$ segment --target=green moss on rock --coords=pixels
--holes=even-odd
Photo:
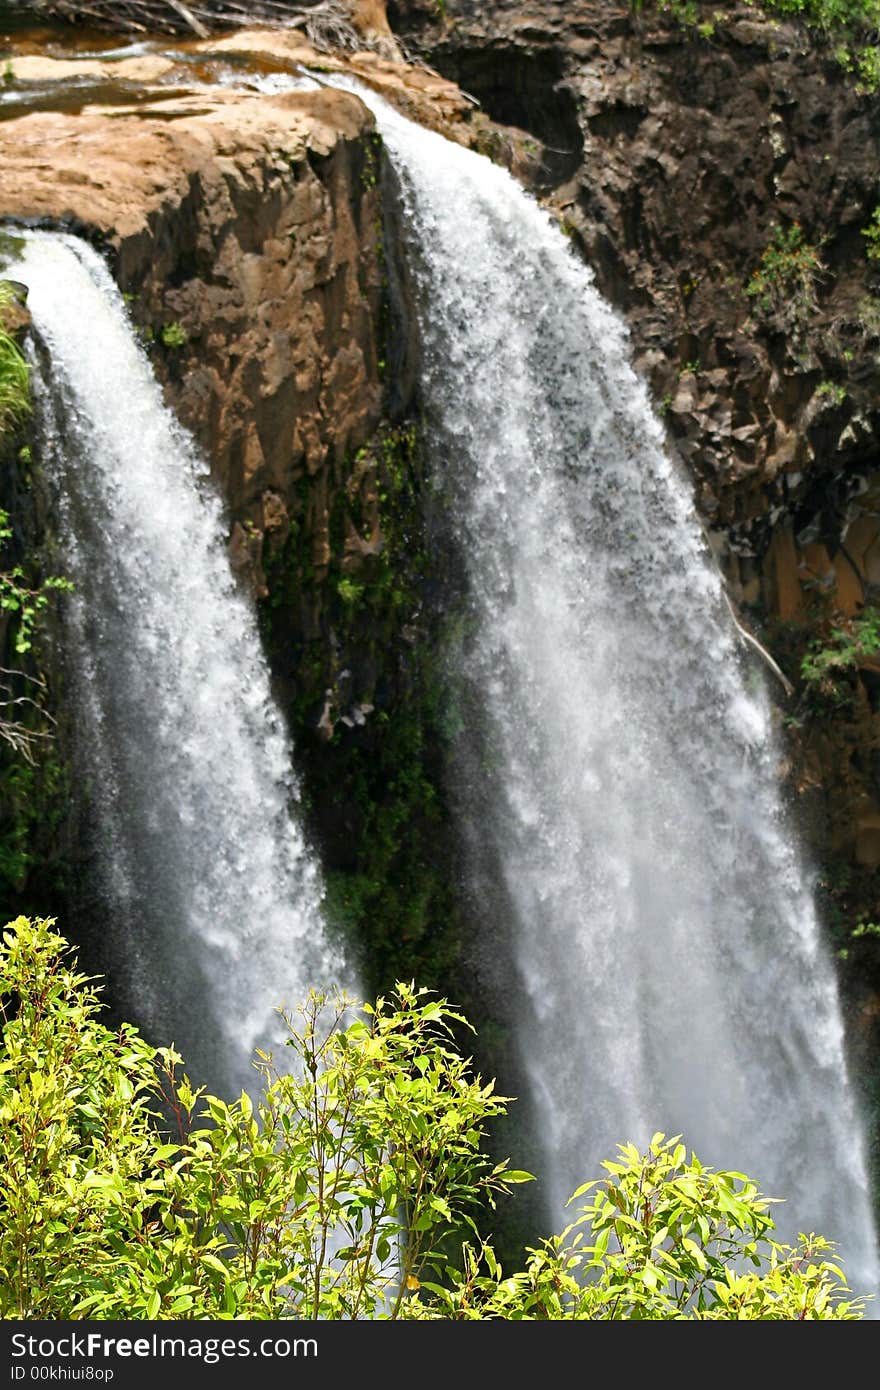
[[[417,424],[410,419],[394,424],[385,422],[345,465],[328,507],[329,563],[316,566],[309,523],[311,479],[301,479],[299,505],[282,543],[264,558],[268,594],[261,604],[263,627],[273,669],[278,673],[299,762],[306,816],[326,866],[328,921],[361,950],[368,989],[379,991],[401,976],[446,989],[457,974],[461,925],[445,775],[445,751],[453,694],[441,654],[456,602],[438,547],[429,545],[430,520]]]

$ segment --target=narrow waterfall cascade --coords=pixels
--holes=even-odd
[[[626,332],[553,221],[503,169],[403,118],[373,94],[356,87],[373,110],[400,185],[407,260],[415,288],[421,352],[421,391],[437,498],[460,545],[469,585],[469,629],[461,662],[482,734],[466,735],[458,774],[460,811],[484,858],[499,866],[507,907],[493,949],[513,953],[525,1003],[512,1020],[535,1108],[554,1229],[568,1195],[626,1140],[645,1146],[654,1131],[681,1135],[705,1163],[746,1171],[767,1194],[787,1199],[774,1213],[781,1239],[815,1229],[838,1242],[855,1290],[877,1287],[877,1254],[860,1119],[847,1075],[842,1019],[831,962],[822,945],[810,880],[781,802],[775,741],[762,677],[735,630],[686,483],[671,460],[644,385],[629,364]]]
[[[295,818],[297,792],[288,738],[273,701],[252,605],[236,585],[227,559],[223,511],[194,443],[168,409],[126,314],[123,299],[99,256],[81,240],[65,235],[29,232],[14,274],[29,287],[29,308],[50,358],[49,385],[35,369],[42,442],[58,512],[60,549],[75,589],[66,607],[66,652],[75,694],[77,765],[94,811],[98,882],[111,937],[106,949],[137,1019],[158,1042],[175,1042],[196,1079],[222,1089],[250,1083],[252,1049],[276,1047],[284,1033],[276,1008],[295,1008],[312,987],[353,986],[342,957],[327,939],[322,919],[320,875]]]

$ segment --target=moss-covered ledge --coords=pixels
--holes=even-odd
[[[0,909],[4,921],[22,911],[48,913],[64,891],[68,868],[63,850],[68,774],[62,743],[58,740],[50,638],[52,581],[46,574],[43,552],[45,521],[39,490],[34,484],[30,422],[32,405],[29,370],[21,350],[30,322],[24,288],[12,280],[0,279],[0,736]],[[4,237],[0,250],[6,260],[15,250],[10,238]]]
[[[314,545],[302,543],[310,532],[311,489],[307,477],[284,531],[271,533],[264,555],[267,594],[259,604],[264,637],[294,738],[303,784],[305,813],[321,849],[328,886],[326,907],[330,922],[362,947],[368,990],[379,991],[404,974],[428,985],[447,987],[457,972],[461,930],[443,764],[454,694],[442,658],[445,630],[453,620],[456,602],[437,535],[433,535],[418,425],[413,418],[394,423],[386,419],[342,468],[343,481],[332,497],[326,539],[316,557]]]

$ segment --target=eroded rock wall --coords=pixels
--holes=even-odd
[[[795,680],[809,643],[831,642],[834,625],[873,607],[880,596],[880,508],[878,504],[880,268],[864,235],[877,205],[880,107],[839,65],[832,44],[749,6],[699,7],[697,28],[647,5],[636,14],[615,4],[552,0],[448,0],[445,22],[427,0],[392,0],[388,13],[403,42],[480,99],[488,114],[533,132],[543,147],[536,185],[595,272],[599,286],[629,322],[636,363],[649,381],[672,440],[693,479],[697,504],[741,615],[777,654]],[[849,670],[835,719],[822,719],[810,696],[783,709],[802,734],[792,745],[792,784],[801,792],[805,826],[819,857],[848,862],[861,884],[858,912],[880,914],[880,895],[868,880],[880,862],[880,773],[876,662],[861,659]]]
[[[356,99],[330,91],[267,97],[174,88],[171,59],[140,59],[149,101],[127,102],[98,62],[76,110],[35,109],[0,127],[0,205],[6,214],[77,227],[105,246],[173,403],[204,445],[229,504],[231,559],[258,599],[280,694],[296,737],[311,824],[325,854],[333,914],[367,939],[372,984],[386,985],[402,961],[421,983],[443,983],[490,1037],[474,971],[463,970],[453,844],[443,794],[444,726],[450,703],[440,651],[455,614],[455,582],[431,525],[411,396],[412,365],[393,356],[407,334],[389,319],[393,226],[382,232],[381,187],[389,182],[366,110]],[[483,112],[423,68],[403,73],[371,56],[360,69],[412,114],[504,161],[549,204],[630,326],[634,351],[694,484],[696,501],[737,605],[794,677],[808,645],[877,602],[880,522],[877,391],[880,285],[863,236],[875,207],[878,103],[855,90],[828,48],[748,7],[709,11],[705,33],[669,17],[586,0],[448,0],[443,21],[433,0],[397,0],[388,11],[400,40],[482,102]],[[828,894],[847,934],[860,915],[880,917],[875,872],[880,856],[880,774],[876,674],[861,659],[844,676],[843,702],[828,708],[804,698],[779,710],[797,729],[789,766],[817,856],[836,865]],[[212,45],[203,62],[254,62],[260,74],[291,70],[297,60],[286,39],[241,37]],[[877,1024],[864,941],[848,949],[863,1041]],[[754,292],[774,247],[794,253],[767,291]],[[495,1036],[486,1070],[504,1072],[505,1039]]]
[[[288,35],[242,35],[212,44],[205,64],[240,65],[242,85],[195,92],[175,81],[175,58],[152,55],[117,66],[91,59],[62,66],[32,52],[14,60],[24,109],[1,129],[0,207],[12,218],[78,230],[104,249],[171,403],[202,444],[228,506],[230,559],[256,600],[280,701],[294,736],[308,824],[323,853],[331,918],[363,945],[366,986],[381,989],[403,974],[445,988],[470,1007],[458,954],[462,939],[443,777],[445,675],[438,656],[454,590],[425,502],[408,325],[397,304],[406,271],[397,261],[393,186],[369,113],[357,98],[331,89],[267,96],[248,87],[248,74],[295,72],[304,53]],[[366,76],[441,128],[469,105],[449,83],[365,54]],[[54,79],[81,84],[76,111],[65,110],[66,98],[28,110],[29,92]],[[66,916],[66,903],[41,901],[33,906]]]
[[[852,1053],[874,1124],[873,1161],[880,1170],[878,1053],[880,1042],[880,899],[880,678],[875,619],[880,599],[880,261],[869,257],[871,220],[879,202],[880,102],[842,69],[831,40],[764,15],[758,6],[699,4],[689,24],[650,4],[634,9],[598,0],[447,0],[442,21],[430,0],[389,0],[389,16],[404,45],[480,99],[487,114],[533,134],[537,146],[532,189],[551,206],[630,327],[633,351],[693,484],[695,501],[741,619],[771,650],[797,688],[789,698],[771,677],[785,753],[783,771],[817,872],[822,912],[845,986]]]

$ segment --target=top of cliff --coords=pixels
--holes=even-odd
[[[373,117],[357,96],[326,84],[333,73],[344,72],[375,89],[413,118],[454,138],[470,139],[463,123],[472,106],[453,83],[426,69],[366,51],[345,57],[319,53],[294,30],[250,30],[169,49],[154,41],[129,50],[71,52],[67,57],[58,48],[20,38],[8,59],[0,99],[0,203],[7,218],[86,226],[113,238],[129,236],[169,194],[184,198],[188,179],[211,163],[233,161],[241,171],[281,159],[293,164],[308,155],[326,156],[339,139],[352,139],[373,128]]]

